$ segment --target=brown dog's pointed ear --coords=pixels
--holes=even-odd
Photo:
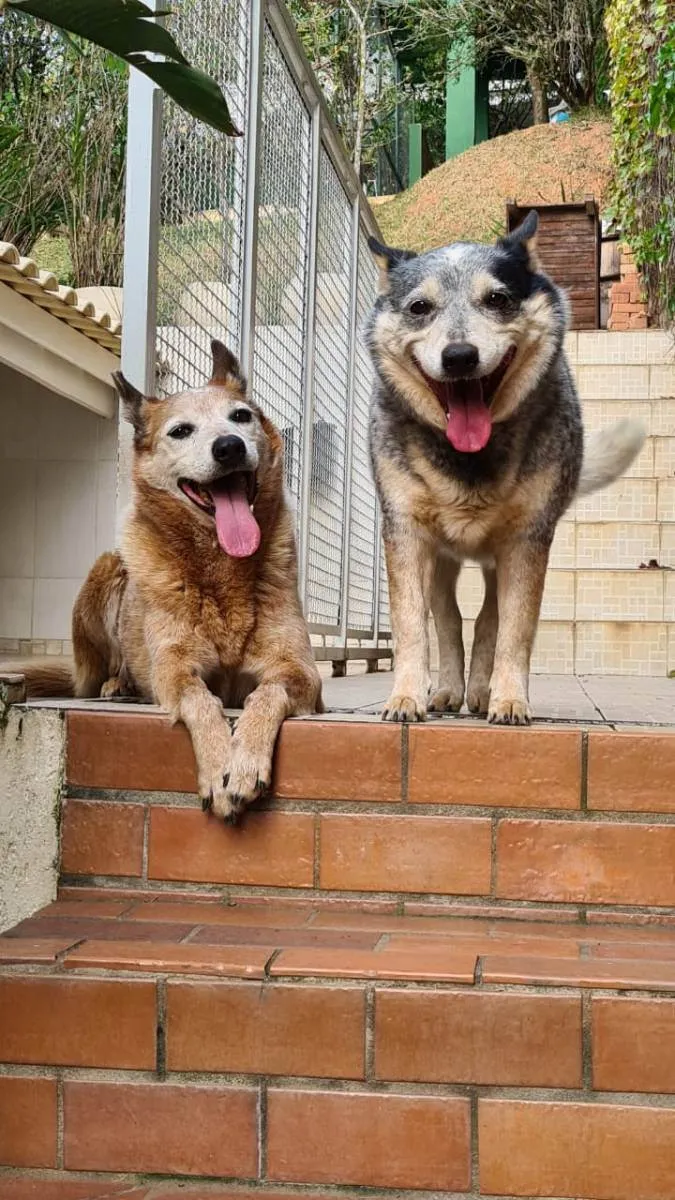
[[[145,434],[145,412],[146,398],[137,388],[128,381],[121,371],[116,371],[111,374],[122,403],[125,418],[132,425],[134,432],[134,441],[137,446],[142,442]]]
[[[389,289],[389,271],[399,263],[413,259],[418,255],[413,251],[391,248],[381,243],[373,237],[368,237],[368,244],[379,270],[379,293],[386,293]]]
[[[537,253],[537,235],[539,220],[536,210],[531,210],[516,229],[505,237],[499,239],[497,245],[504,249],[519,252],[524,255],[530,270],[534,271],[538,270],[540,265]]]
[[[241,372],[239,361],[225,345],[218,340],[214,339],[211,344],[213,365],[210,383],[223,385],[229,383],[234,383],[244,386],[244,382]]]

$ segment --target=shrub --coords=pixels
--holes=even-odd
[[[625,238],[632,248],[645,283],[651,318],[672,323],[675,319],[675,23],[671,0],[612,0],[606,20],[611,58],[611,88],[615,176],[613,195],[614,214]]]

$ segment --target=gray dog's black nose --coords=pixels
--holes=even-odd
[[[446,373],[453,377],[459,377],[472,371],[479,365],[479,353],[477,347],[470,343],[459,342],[457,343],[450,343],[442,350],[442,364]]]
[[[233,468],[242,463],[246,456],[246,446],[243,440],[235,434],[217,437],[212,444],[212,456],[219,464]]]

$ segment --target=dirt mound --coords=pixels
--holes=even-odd
[[[504,231],[506,201],[515,199],[519,204],[556,203],[582,200],[587,195],[594,196],[602,209],[607,204],[609,187],[612,177],[610,124],[602,120],[587,122],[576,120],[555,125],[541,125],[499,137],[474,147],[430,172],[411,189],[390,200],[377,204],[374,211],[386,241],[390,244],[421,251],[458,240],[490,241]]]

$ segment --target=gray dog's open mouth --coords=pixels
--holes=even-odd
[[[214,518],[220,547],[229,555],[238,558],[250,557],[259,548],[261,532],[253,511],[257,490],[256,472],[234,472],[212,481],[207,486],[185,478],[178,479],[178,487],[188,499],[203,511]]]
[[[481,377],[452,379],[440,381],[431,378],[423,372],[425,380],[446,413],[446,436],[454,448],[461,452],[474,453],[483,449],[489,440],[492,428],[491,403],[515,355],[515,347],[511,347],[493,372]]]

